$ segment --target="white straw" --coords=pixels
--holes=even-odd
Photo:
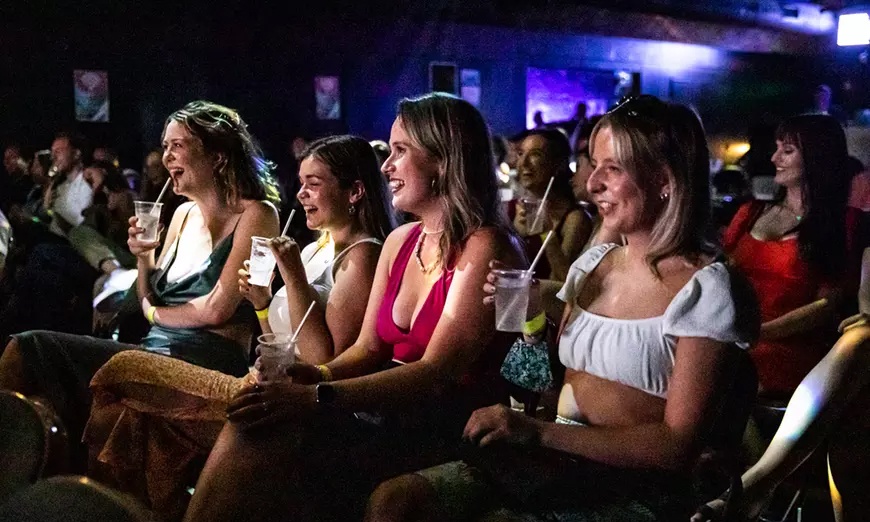
[[[554,176],[551,176],[544,194],[541,200],[533,221],[531,227],[528,228],[531,230],[536,230],[537,225],[540,219],[542,212],[545,207],[545,203],[547,199],[554,182]]]
[[[304,324],[312,310],[315,304],[313,300],[308,309],[304,315],[291,339],[291,344],[295,343],[300,332]]]
[[[532,263],[527,271],[527,277],[531,277],[537,264],[541,259],[547,245],[553,235],[554,230],[550,230],[544,240],[541,247],[538,252]]]
[[[296,211],[295,207],[294,209],[292,209],[286,222],[282,232],[281,235],[283,237],[287,235],[289,228]]]
[[[160,203],[162,199],[170,185],[172,180],[171,178],[172,177],[168,178],[164,186],[155,202],[156,203]]]

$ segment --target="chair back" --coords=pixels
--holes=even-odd
[[[699,493],[703,499],[715,497],[732,483],[735,476],[740,477],[747,464],[742,448],[743,435],[756,400],[758,381],[755,367],[747,351],[734,347],[729,354],[729,363],[726,370],[730,378],[723,379],[723,384],[719,392],[718,407],[706,438],[706,449],[699,459],[694,471]]]
[[[67,443],[66,432],[61,422],[49,408],[18,393],[0,390],[0,502],[16,491],[33,483],[46,474],[62,472],[67,454]]]
[[[61,520],[68,522],[158,522],[159,518],[131,497],[81,476],[59,476],[40,481],[15,494],[0,506],[0,522],[39,522]]]

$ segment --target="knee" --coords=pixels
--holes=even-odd
[[[12,383],[17,383],[23,378],[24,372],[24,365],[23,358],[20,347],[16,339],[12,338],[6,346],[0,358],[0,388],[15,391],[24,392],[20,390]]]
[[[92,379],[91,386],[109,387],[128,381],[132,375],[149,367],[145,358],[148,354],[137,350],[126,350],[113,355],[106,363],[101,366]]]
[[[385,481],[378,486],[370,497],[366,514],[366,522],[397,522],[414,518],[415,520],[421,518],[416,514],[430,512],[434,501],[434,492],[428,482],[423,477],[413,474],[407,474]]]

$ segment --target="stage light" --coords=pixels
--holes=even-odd
[[[866,45],[870,44],[870,15],[867,13],[840,14],[838,25],[837,42],[838,46],[845,46]]]

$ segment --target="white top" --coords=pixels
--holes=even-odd
[[[0,210],[0,272],[4,268],[9,249],[9,245],[12,234],[11,226],[5,215]]]
[[[63,182],[56,186],[51,210],[71,225],[76,226],[81,224],[85,220],[81,213],[92,204],[93,196],[93,190],[85,179],[82,171],[71,173]],[[50,231],[62,236],[66,235],[54,219],[50,225]]]
[[[374,238],[365,238],[350,245],[335,256],[335,245],[331,238],[325,243],[316,241],[309,244],[300,252],[308,282],[316,292],[318,304],[325,307],[334,282],[334,269],[354,246],[364,243],[373,243],[381,246],[381,241]],[[273,333],[292,333],[292,327],[289,315],[286,286],[282,286],[276,293],[269,306],[268,321]]]
[[[673,299],[662,316],[640,319],[614,319],[588,312],[575,305],[559,343],[560,360],[567,367],[632,387],[658,397],[666,398],[674,362],[674,353],[677,339],[681,337],[701,337],[734,344],[746,350],[752,339],[752,324],[742,324],[737,320],[738,306],[732,293],[732,275],[722,262],[714,262],[697,271]],[[563,287],[557,295],[563,301],[573,303],[583,286],[586,276],[594,270],[607,253],[619,245],[605,244],[590,248],[572,264]],[[752,299],[751,294],[740,298]]]

